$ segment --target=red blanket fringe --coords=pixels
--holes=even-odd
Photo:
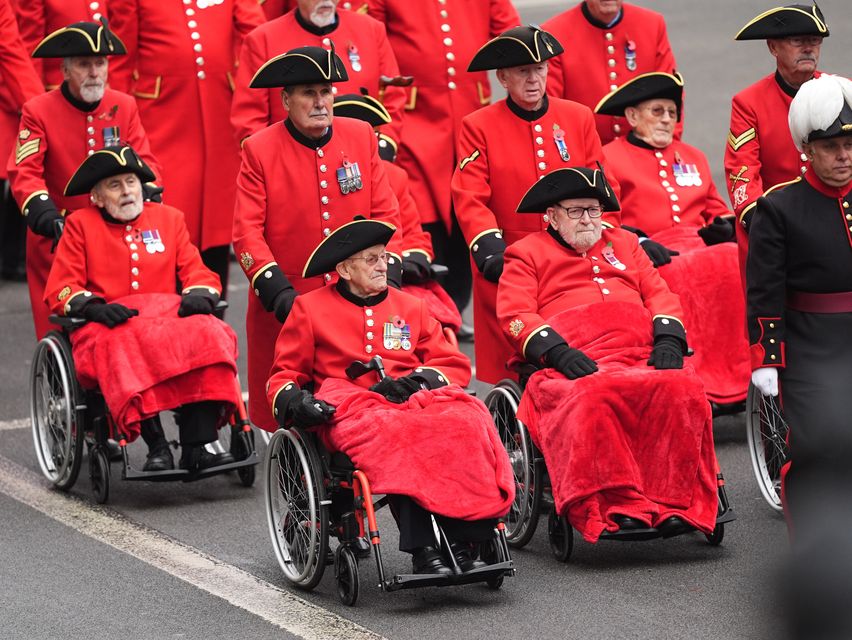
[[[707,534],[714,528],[718,504],[711,416],[703,385],[688,362],[683,370],[656,370],[646,364],[652,345],[652,323],[648,311],[640,305],[620,302],[586,305],[558,315],[548,321],[571,345],[582,350],[598,362],[599,372],[573,381],[548,368],[530,377],[518,412],[544,456],[551,479],[556,507],[589,542],[595,542],[604,530],[617,531],[612,514],[625,514],[652,526],[675,514]]]
[[[316,396],[338,407],[333,422],[319,431],[328,450],[345,452],[357,467],[365,472],[375,493],[407,495],[432,513],[465,520],[503,517],[514,499],[514,481],[510,463],[485,406],[456,385],[414,393],[405,404],[392,404],[381,396],[344,380],[328,379],[322,385]]]

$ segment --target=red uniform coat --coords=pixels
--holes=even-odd
[[[603,147],[608,175],[617,179],[620,188],[621,222],[638,228],[650,235],[674,226],[687,225],[700,227],[710,223],[715,216],[728,216],[732,214],[716,189],[706,157],[700,150],[677,140],[664,149],[655,149],[631,137],[618,138]]]
[[[622,8],[622,15],[616,24],[608,27],[596,21],[585,10],[585,2],[581,3],[543,23],[542,28],[555,36],[565,49],[565,53],[549,61],[547,92],[552,96],[574,100],[594,109],[605,95],[638,75],[651,72],[673,73],[676,65],[669,41],[663,16],[650,10],[625,3]],[[629,131],[630,127],[625,118],[596,114],[597,129],[603,144]],[[678,123],[675,136],[680,137],[683,123]]]
[[[108,88],[95,110],[88,112],[78,109],[57,89],[27,101],[23,108],[17,146],[8,163],[9,179],[12,192],[24,216],[28,215],[31,207],[41,210],[52,201],[57,209],[71,211],[85,207],[90,203],[87,196],[64,197],[63,193],[67,183],[87,154],[104,146],[105,128],[118,127],[121,141],[132,146],[158,177],[162,175],[158,163],[154,159],[134,98]],[[43,301],[43,291],[53,257],[50,251],[52,240],[27,231],[27,268],[29,289],[37,337],[41,338],[50,328],[47,307]]]
[[[152,147],[168,177],[168,186],[163,200],[184,212],[191,239],[201,250],[229,244],[235,193],[234,185],[239,165],[239,151],[228,117],[232,98],[234,61],[243,36],[263,22],[264,17],[255,0],[225,0],[218,4],[210,3],[204,8],[171,0],[110,0],[110,7],[115,13],[111,26],[125,43],[130,55],[112,58],[111,86],[131,93],[137,98],[142,119],[149,133]]]
[[[326,35],[318,35],[304,28],[296,18],[296,9],[259,27],[247,37],[241,53],[231,114],[231,119],[240,141],[260,130],[287,117],[287,113],[282,104],[280,87],[265,90],[249,88],[249,83],[259,68],[273,57],[300,46],[317,46],[329,49],[332,42],[347,71],[349,81],[334,83],[333,90],[337,93],[359,93],[362,86],[373,96],[380,96],[392,119],[391,123],[383,127],[383,133],[398,141],[402,124],[402,112],[405,99],[404,91],[397,87],[387,87],[382,94],[379,84],[381,75],[392,77],[399,75],[399,69],[383,25],[370,17],[347,11],[338,12],[339,25]]]
[[[367,0],[369,14],[385,24],[390,42],[399,63],[401,74],[415,76],[414,84],[407,88],[405,128],[397,162],[410,176],[412,193],[425,224],[441,220],[449,227],[451,204],[449,189],[456,157],[459,130],[463,117],[491,101],[490,83],[486,72],[467,73],[465,69],[474,55],[490,38],[520,24],[520,19],[510,0],[448,0],[444,2],[399,0]]]
[[[17,0],[18,23],[28,54],[48,35],[73,23],[82,21],[98,22],[102,16],[112,20],[115,13],[109,0]],[[61,59],[34,59],[34,64],[41,75],[46,89],[51,90],[58,87],[63,82],[63,74],[60,67]],[[124,42],[123,35],[116,33]],[[116,32],[111,23],[111,30]]]
[[[297,140],[285,124],[272,125],[247,139],[243,147],[243,159],[237,185],[237,200],[234,218],[233,239],[234,249],[256,295],[249,295],[246,328],[248,341],[249,409],[254,425],[274,427],[274,422],[264,399],[265,385],[272,362],[274,344],[281,327],[274,314],[265,310],[272,302],[260,299],[261,284],[279,268],[300,294],[333,282],[334,274],[303,279],[301,275],[306,261],[321,240],[333,230],[360,215],[383,220],[400,227],[398,204],[390,188],[373,131],[366,122],[336,117],[331,135],[322,141],[322,146],[308,146],[304,136]],[[335,174],[345,158],[358,164],[364,188],[343,195]],[[399,257],[401,250],[399,239],[393,238],[388,248]]]
[[[500,281],[497,296],[497,316],[500,329],[511,343],[515,352],[534,362],[553,346],[564,342],[549,326],[546,319],[573,308],[595,303],[628,302],[645,306],[652,316],[655,335],[667,334],[685,336],[682,322],[683,312],[678,296],[672,293],[639,245],[636,235],[625,230],[604,228],[601,239],[587,252],[579,253],[561,243],[547,231],[534,233],[512,245],[506,250],[504,271]]]
[[[547,225],[542,216],[515,213],[515,209],[528,189],[543,175],[559,168],[578,166],[596,167],[596,161],[603,161],[603,154],[591,111],[579,103],[558,99],[549,99],[546,113],[530,121],[518,117],[506,99],[464,118],[459,138],[458,156],[460,160],[452,181],[452,193],[456,215],[476,266],[480,264],[479,258],[501,248],[504,242],[509,245],[530,233],[544,229]],[[496,285],[485,280],[478,269],[474,269],[474,312],[477,379],[494,384],[507,374],[505,364],[512,351],[496,324],[495,303]],[[564,161],[557,146],[556,135],[563,135],[568,159]]]
[[[414,253],[422,254],[430,263],[434,257],[430,233],[423,230],[419,212],[410,191],[408,177],[404,170],[392,163],[384,161],[384,166],[392,190],[399,204],[402,229],[402,256],[407,257]]]
[[[166,205],[145,202],[142,214],[133,221],[122,223],[106,220],[99,209],[90,207],[76,211],[68,218],[45,289],[44,300],[54,314],[67,315],[94,296],[109,302],[131,294],[154,293],[174,293],[176,275],[184,293],[200,287],[217,298],[221,293],[221,284],[217,275],[204,266],[197,249],[190,241],[182,212]],[[153,242],[145,242],[145,231],[157,231],[163,251]]]

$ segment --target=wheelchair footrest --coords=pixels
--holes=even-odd
[[[620,530],[612,532],[606,530],[600,535],[599,540],[632,541],[643,541],[662,537],[662,533],[657,528],[645,528],[641,529],[636,529]]]
[[[727,510],[717,516],[716,524],[721,524],[731,522],[737,520],[736,515],[733,508],[728,508]]]
[[[124,469],[123,478],[129,481],[144,481],[159,482],[180,480],[189,482],[233,471],[240,468],[254,466],[260,463],[260,459],[254,450],[248,457],[242,460],[203,469],[193,474],[184,469],[177,469],[162,471],[141,471],[128,466]]]
[[[515,571],[512,559],[502,562],[490,565],[455,575],[417,574],[403,574],[397,575],[385,582],[384,589],[386,591],[436,586],[451,586],[484,582],[504,576],[513,576]]]

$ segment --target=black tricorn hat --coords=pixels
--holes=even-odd
[[[828,37],[829,31],[822,12],[817,5],[790,4],[786,6],[773,8],[757,16],[747,23],[735,36],[735,40],[758,40],[810,35]]]
[[[269,60],[257,70],[249,85],[252,88],[269,88],[318,83],[331,83],[348,81],[348,75],[342,61],[336,54],[333,42],[330,50],[315,46],[305,46],[292,49]]]
[[[382,221],[357,218],[352,222],[342,225],[323,240],[313,252],[307,261],[303,270],[303,277],[310,277],[320,275],[334,270],[336,265],[364,249],[377,245],[386,245],[396,230],[394,225]]]
[[[595,198],[599,200],[604,211],[619,211],[619,203],[601,169],[591,169],[584,167],[559,168],[547,174],[537,181],[524,195],[516,210],[519,213],[545,213],[547,208],[565,199],[584,198]]]
[[[469,72],[506,68],[539,63],[563,53],[563,47],[553,35],[535,26],[530,25],[512,28],[492,39],[480,48],[471,61],[468,67]]]
[[[154,173],[134,150],[129,146],[113,146],[99,150],[87,157],[74,173],[65,188],[64,195],[71,196],[88,194],[97,183],[106,178],[127,173],[135,173],[143,183],[152,182],[156,180]]]
[[[374,127],[378,127],[391,122],[391,116],[383,104],[378,100],[368,95],[349,94],[335,96],[333,111],[335,116],[347,117],[362,120]]]
[[[32,58],[62,58],[80,56],[100,56],[123,55],[127,53],[125,46],[121,40],[109,30],[106,18],[101,18],[100,23],[92,22],[77,22],[53,32],[43,39],[36,47],[32,54]]]
[[[602,98],[595,108],[595,113],[606,115],[621,116],[627,107],[635,106],[644,101],[654,99],[671,99],[676,103],[678,110],[678,118],[679,120],[682,105],[683,85],[683,77],[678,73],[671,74],[660,72],[652,72],[639,75],[626,82]]]

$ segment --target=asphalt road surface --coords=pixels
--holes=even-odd
[[[643,543],[577,543],[569,565],[558,564],[550,555],[543,525],[529,546],[514,554],[518,573],[495,592],[479,586],[379,593],[373,563],[361,562],[362,590],[356,609],[339,604],[330,571],[313,593],[291,592],[279,569],[269,540],[262,500],[262,468],[254,488],[244,488],[232,477],[219,477],[191,484],[122,483],[114,465],[109,507],[95,507],[85,469],[69,496],[51,490],[38,471],[28,420],[28,369],[35,344],[25,286],[1,282],[0,287],[0,601],[0,638],[377,638],[442,640],[448,638],[698,638],[729,639],[774,637],[784,629],[774,585],[787,542],[784,521],[763,502],[753,478],[745,442],[743,414],[715,420],[716,449],[739,520],[728,526],[722,547],[710,547],[699,534]],[[763,43],[734,43],[733,34],[749,19],[770,6],[765,2],[668,0],[637,3],[664,12],[680,69],[686,79],[686,140],[706,151],[718,186],[723,190],[721,162],[732,94],[774,69]],[[821,1],[833,36],[824,44],[821,68],[850,75],[844,54],[852,50],[852,14],[844,0]],[[229,318],[244,343],[245,279],[233,269]],[[406,571],[407,557],[395,551],[395,528],[384,513],[381,521],[386,561],[392,570]],[[569,3],[525,1],[520,9],[525,22],[540,23]]]

